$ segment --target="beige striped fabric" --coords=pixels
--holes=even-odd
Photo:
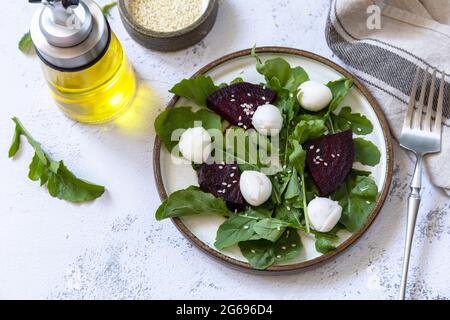
[[[432,182],[450,195],[450,74],[450,5],[450,0],[332,0],[326,29],[327,43],[338,57],[351,67],[353,72],[365,83],[378,100],[386,115],[395,139],[399,137],[416,67],[422,68],[421,77],[424,77],[426,67],[431,69],[435,67],[441,72],[447,72],[444,103],[444,125],[442,151],[440,154],[431,155],[426,158],[426,168]],[[432,76],[428,75],[429,83]]]

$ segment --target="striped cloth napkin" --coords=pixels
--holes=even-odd
[[[332,51],[351,68],[355,75],[362,80],[377,99],[383,109],[395,138],[399,138],[416,68],[436,67],[438,70],[450,72],[450,0],[332,0],[326,30],[327,42]],[[426,157],[425,166],[433,183],[450,195],[450,96],[449,87],[450,77],[447,73],[444,103],[444,123],[442,152]],[[431,76],[427,76],[430,82]]]

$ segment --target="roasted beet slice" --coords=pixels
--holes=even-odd
[[[232,124],[247,129],[252,128],[252,117],[257,108],[262,105],[273,102],[276,97],[276,93],[259,85],[244,82],[240,82],[223,88],[211,94],[207,97],[207,106]]]
[[[219,198],[223,199],[227,202],[227,206],[232,210],[242,211],[245,201],[240,191],[239,183],[240,179],[240,173],[237,164],[202,164],[197,171],[198,179],[201,190],[208,192]]]
[[[321,196],[325,196],[335,191],[339,186],[343,184],[352,168],[355,154],[352,136],[352,130],[342,132],[325,136],[305,143],[304,147],[307,153],[306,163],[314,182],[318,189]]]

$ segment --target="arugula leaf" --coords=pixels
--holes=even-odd
[[[14,117],[12,120],[16,123],[13,140],[9,152],[9,157],[15,156],[20,147],[20,137],[24,135],[35,151],[32,161],[30,164],[28,177],[33,181],[40,181],[41,186],[47,183],[47,187],[49,194],[53,197],[72,202],[77,203],[94,200],[102,195],[106,189],[103,187],[78,178],[64,165],[63,161],[55,161],[50,159],[43,150],[40,143],[36,141],[24,127],[18,118]]]
[[[285,59],[279,57],[268,59],[264,63],[256,53],[256,48],[253,47],[251,54],[257,61],[256,66],[257,71],[261,74],[264,75],[267,82],[268,87],[278,92],[285,90],[291,93],[297,92],[300,84],[310,79],[309,76],[303,68],[299,66],[292,69],[290,65]],[[282,96],[286,96],[284,92]]]
[[[155,131],[168,150],[171,151],[177,145],[179,141],[172,141],[172,133],[178,129],[186,129],[194,127],[195,122],[200,122],[205,129],[216,129],[222,131],[221,117],[208,109],[202,109],[196,112],[193,112],[191,107],[177,107],[175,108],[169,108],[159,114],[155,121]]]
[[[375,144],[370,141],[366,140],[362,138],[355,138],[353,140],[355,151],[355,161],[359,162],[364,165],[375,166],[380,162],[381,154],[378,148]]]
[[[299,256],[302,245],[300,237],[297,231],[292,228],[288,228],[285,232],[274,245],[275,248],[274,251],[276,262],[279,263],[291,260]]]
[[[261,220],[254,224],[254,230],[258,236],[262,239],[269,240],[273,242],[277,241],[283,233],[286,228],[289,224],[281,220],[276,219],[272,218],[267,218]]]
[[[375,182],[370,177],[364,176],[357,176],[354,170],[347,179],[346,183],[331,195],[332,199],[339,202],[343,209],[342,216],[340,221],[350,232],[354,232],[360,229],[364,224],[375,206],[375,202],[378,196],[378,190]]]
[[[237,77],[231,81],[230,84],[235,84],[239,83],[244,82],[243,78],[241,77]]]
[[[254,227],[258,220],[254,218],[248,217],[241,215],[233,215],[228,219],[218,228],[216,236],[216,240],[214,244],[216,248],[221,249],[237,244],[242,241],[253,240],[257,240],[261,238],[258,234],[255,233]]]
[[[155,216],[158,221],[164,219],[191,215],[210,214],[215,214],[225,216],[230,216],[231,213],[227,207],[223,199],[217,198],[214,195],[201,191],[198,187],[192,186],[189,188],[177,191],[168,196],[158,209]]]
[[[347,95],[350,89],[353,85],[353,81],[347,78],[343,78],[338,80],[328,82],[327,86],[329,87],[332,92],[333,98],[329,105],[326,117],[332,112],[338,108],[339,106],[343,101]]]
[[[243,255],[247,259],[251,266],[257,269],[265,269],[277,262],[283,262],[289,260],[291,260],[299,255],[302,247],[301,241],[297,231],[294,229],[288,228],[279,239],[278,241],[274,243],[264,239],[240,242],[239,246]]]
[[[300,145],[307,141],[313,139],[320,137],[324,135],[327,129],[324,120],[320,119],[315,120],[301,120],[295,127],[289,139],[297,140]]]
[[[285,192],[284,197],[286,200],[292,199],[301,195],[301,189],[298,175],[297,170],[293,170],[293,172],[290,179]]]
[[[174,86],[169,91],[174,94],[187,99],[195,103],[200,106],[206,106],[206,100],[209,94],[213,93],[219,89],[213,82],[212,78],[208,76],[200,75],[195,78],[191,79],[185,79],[180,82]]]
[[[21,52],[25,54],[31,54],[33,50],[33,44],[31,36],[31,34],[29,31],[23,35],[19,42],[18,47]]]
[[[315,247],[317,251],[323,254],[325,254],[335,249],[337,249],[336,248],[331,239],[319,236],[316,236],[315,243]]]
[[[333,120],[334,126],[341,131],[345,131],[351,129],[355,134],[360,135],[365,135],[370,134],[373,130],[373,126],[370,120],[365,116],[358,113],[352,113],[350,107],[343,107],[338,115],[331,114]]]
[[[111,11],[110,13],[111,9],[112,9],[117,6],[117,1],[114,1],[110,3],[103,6],[102,7],[101,9],[103,14],[106,16],[111,16]]]

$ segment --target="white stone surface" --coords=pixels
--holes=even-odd
[[[304,299],[352,298],[357,299],[391,299],[396,298],[400,279],[405,221],[405,204],[412,165],[404,151],[395,148],[395,173],[391,192],[381,213],[369,230],[354,246],[335,259],[318,267],[290,276],[257,276],[238,272],[209,259],[186,241],[169,221],[155,222],[154,213],[159,203],[152,174],[153,120],[170,98],[168,91],[172,84],[190,75],[203,65],[227,53],[252,46],[274,45],[294,47],[315,52],[340,63],[326,45],[324,30],[328,7],[328,0],[302,1],[222,0],[219,15],[213,31],[198,45],[176,53],[160,53],[147,50],[132,41],[123,29],[116,8],[110,22],[124,47],[141,80],[139,101],[126,117],[105,125],[92,126],[76,123],[64,117],[53,104],[41,74],[37,57],[25,57],[17,49],[17,42],[28,27],[34,8],[24,1],[6,1],[3,5],[4,16],[0,21],[1,94],[0,125],[0,298],[56,298],[171,299],[175,298]],[[425,185],[412,256],[408,296],[414,299],[450,298],[450,223],[448,199],[425,180]],[[13,123],[8,118],[18,116],[54,159],[64,159],[67,165],[80,176],[104,185],[109,189],[103,197],[90,204],[74,205],[49,197],[46,190],[27,179],[27,168],[32,156],[31,148],[25,144],[15,160],[7,159],[7,152],[13,131]],[[134,119],[132,127],[126,124],[128,119]]]

